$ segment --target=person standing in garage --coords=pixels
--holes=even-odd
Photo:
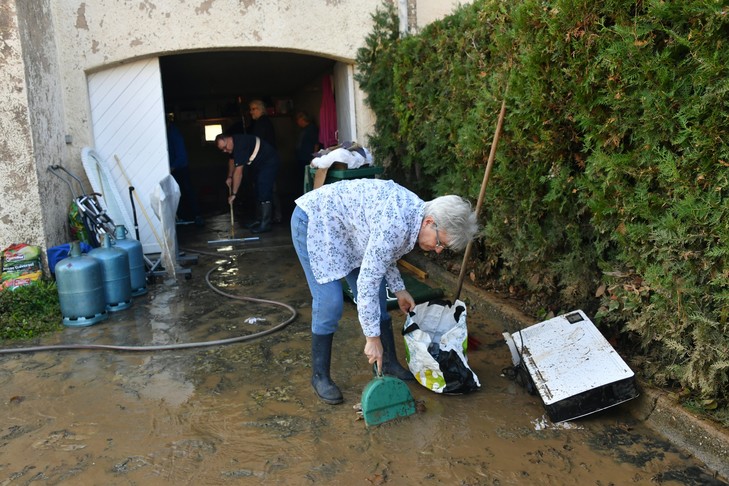
[[[178,208],[178,217],[181,219],[188,219],[192,218],[197,226],[204,226],[204,221],[196,193],[191,180],[188,156],[183,136],[174,121],[174,115],[170,112],[167,116],[167,134],[168,152],[170,172],[177,183],[180,189],[181,196]]]
[[[249,111],[252,121],[249,133],[257,136],[270,145],[277,150],[277,143],[275,131],[273,124],[267,113],[265,103],[259,99],[254,99],[249,104]],[[273,200],[272,198],[274,213],[273,219],[276,223],[281,221],[281,207],[275,185],[274,185]],[[256,226],[256,222],[246,226],[251,228]]]
[[[304,182],[305,170],[313,158],[313,154],[319,150],[320,146],[318,135],[319,132],[316,126],[312,121],[310,116],[305,111],[298,111],[295,116],[295,120],[297,125],[301,130],[298,136],[295,153],[297,164],[297,177],[303,189]]]
[[[252,121],[249,133],[258,136],[261,140],[266,142],[275,149],[277,148],[275,129],[271,120],[266,113],[265,103],[259,99],[254,99],[249,104],[249,111]]]
[[[256,195],[261,215],[261,222],[250,229],[254,234],[270,232],[273,216],[273,198],[274,186],[280,164],[276,149],[256,135],[246,134],[228,135],[219,134],[215,141],[218,149],[229,155],[229,168],[226,183],[231,190],[228,202],[233,204],[240,188],[243,176],[244,166],[248,170],[252,170],[255,175]]]

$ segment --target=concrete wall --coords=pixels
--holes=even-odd
[[[0,18],[3,41],[0,57],[0,93],[4,101],[0,110],[0,224],[0,250],[14,243],[27,243],[44,247],[53,246],[68,239],[67,212],[71,197],[71,190],[47,169],[51,165],[61,163],[64,156],[64,121],[56,43],[50,12],[50,0],[25,1],[1,0],[0,5]]]
[[[32,241],[37,242],[42,241],[43,230],[40,223],[38,181],[33,155],[34,147],[31,125],[26,74],[24,69],[23,48],[18,21],[16,0],[0,0],[0,35],[2,39],[0,50],[0,97],[3,101],[0,105],[0,250],[14,242]]]
[[[419,29],[434,21],[441,19],[450,13],[460,5],[466,5],[472,3],[471,0],[416,0],[416,13],[415,13],[417,28]]]
[[[280,50],[321,56],[352,64],[364,38],[371,30],[371,13],[382,3],[369,0],[202,0],[191,2],[176,0],[33,0],[0,0],[3,43],[0,56],[0,93],[5,101],[0,112],[0,124],[3,140],[0,150],[0,247],[19,242],[51,246],[67,241],[66,214],[71,197],[67,187],[47,172],[47,165],[60,163],[76,174],[84,176],[79,154],[82,148],[93,143],[88,97],[87,74],[133,60],[175,53],[229,49]],[[355,92],[356,123],[359,142],[365,143],[373,125],[372,115],[364,104],[362,92]],[[449,0],[421,0],[416,3],[420,19],[435,18],[457,3]]]

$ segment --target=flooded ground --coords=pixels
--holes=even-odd
[[[182,350],[147,352],[69,350],[0,355],[0,485],[53,484],[114,485],[218,484],[507,485],[536,484],[571,485],[721,485],[702,464],[632,419],[623,406],[556,427],[548,420],[538,399],[500,373],[511,361],[502,337],[503,323],[473,311],[468,315],[469,329],[483,344],[469,353],[469,363],[481,380],[482,390],[465,396],[439,396],[413,382],[408,387],[425,408],[415,415],[367,429],[354,408],[373,373],[362,353],[364,342],[352,303],[345,305],[345,315],[335,338],[332,375],[344,393],[345,403],[333,407],[317,400],[310,386],[310,306],[308,290],[284,225],[260,241],[234,250],[208,247],[206,241],[227,237],[226,217],[208,223],[204,234],[189,226],[180,230],[180,244],[189,256],[199,248],[199,263],[192,267],[192,278],[173,285],[158,282],[129,309],[113,314],[108,321],[86,328],[67,328],[61,333],[29,344],[89,343],[145,346],[216,340],[266,331],[292,316],[286,307],[227,298],[212,291],[205,282],[211,268],[210,282],[230,294],[284,302],[299,312],[295,320],[278,332],[247,342]],[[403,316],[393,313],[395,323],[403,324]]]

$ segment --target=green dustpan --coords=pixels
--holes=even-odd
[[[364,419],[367,426],[380,424],[389,420],[414,414],[416,410],[414,400],[407,385],[401,380],[397,378],[380,374],[375,363],[374,370],[375,377],[367,384],[362,393],[361,404]]]

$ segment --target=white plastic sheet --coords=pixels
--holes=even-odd
[[[161,223],[162,235],[159,235],[159,231],[155,230],[155,235],[160,239],[159,243],[161,247],[161,260],[167,274],[168,278],[175,279],[178,251],[176,233],[176,214],[181,194],[178,184],[170,174],[161,180],[155,187],[153,191],[150,195],[150,204],[155,214]]]

